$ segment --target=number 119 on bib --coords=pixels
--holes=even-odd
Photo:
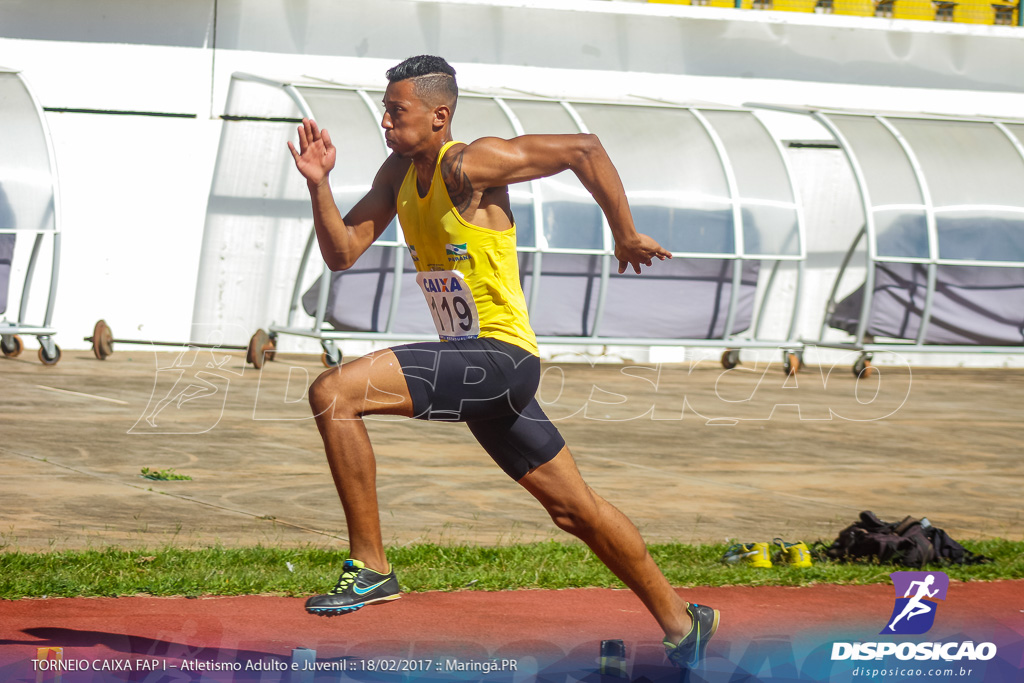
[[[472,293],[459,272],[453,271],[434,271],[417,273],[417,282],[423,292],[439,337],[446,340],[459,340],[479,337],[479,320]]]

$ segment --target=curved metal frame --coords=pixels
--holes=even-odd
[[[723,335],[723,339],[728,339],[735,320],[736,308],[739,289],[742,283],[742,266],[745,254],[745,244],[742,208],[740,204],[738,185],[724,142],[710,123],[697,109],[689,108],[690,112],[702,126],[709,137],[718,155],[725,176],[731,204],[733,221],[734,256],[733,261],[732,284]]]
[[[598,294],[592,328],[588,336],[581,339],[592,340],[597,343],[603,343],[598,335],[603,318],[611,272],[611,261],[614,250],[613,239],[606,215],[601,211],[602,236],[601,267]],[[581,134],[590,134],[589,129],[576,109],[567,101],[563,100],[558,102],[570,116]]]
[[[804,224],[804,211],[798,187],[790,182],[798,222],[797,237],[799,242],[798,251],[800,258],[796,260],[797,270],[794,297],[794,304],[787,333],[787,340],[795,339],[799,315],[799,304],[802,300],[803,283],[805,275],[806,255],[806,237],[805,232],[802,228]],[[769,279],[764,288],[765,292],[762,298],[762,303],[758,310],[754,336],[758,337],[765,307],[769,299],[767,295],[772,291],[775,276],[782,260],[775,260]],[[775,146],[788,177],[792,179],[793,175],[791,164],[780,141],[771,135],[761,119],[755,117]]]
[[[544,253],[593,254],[602,257],[599,289],[593,325],[587,336],[537,336],[540,343],[703,347],[800,349],[803,343],[794,339],[806,254],[803,213],[792,178],[790,166],[780,145],[765,129],[765,133],[773,142],[790,180],[799,242],[799,252],[796,256],[754,257],[760,260],[774,260],[774,267],[763,290],[762,300],[756,314],[756,324],[752,324],[753,338],[735,337],[729,333],[735,321],[742,276],[742,262],[752,259],[744,253],[743,217],[740,197],[725,145],[710,122],[696,108],[665,103],[634,106],[661,106],[689,111],[708,134],[726,174],[732,212],[735,247],[733,254],[674,252],[674,257],[729,259],[734,260],[733,279],[725,328],[721,339],[641,338],[614,338],[599,335],[604,311],[614,254],[614,245],[607,219],[602,213],[602,249],[550,248],[543,231],[543,193],[538,181],[530,181],[535,229],[535,246],[518,246],[518,253],[533,253],[532,279],[527,308],[534,310],[542,288],[542,262]],[[286,326],[269,325],[270,334],[288,334],[318,339],[325,351],[333,357],[335,353],[334,341],[343,339],[393,341],[434,339],[436,335],[398,334],[392,330],[400,294],[405,245],[398,225],[398,241],[377,241],[376,246],[395,247],[395,261],[392,293],[387,322],[384,332],[354,332],[323,329],[329,292],[330,272],[326,267],[320,277],[320,288],[313,328],[297,326],[294,317],[300,306],[303,278],[313,250],[315,234],[312,230],[305,246],[291,297]],[[797,285],[787,338],[780,340],[761,340],[759,334],[763,311],[775,282],[776,271],[781,261],[796,261],[798,265]],[[232,78],[260,83],[283,90],[305,116],[312,117],[313,113],[296,85],[237,72]],[[357,92],[376,119],[379,114],[367,93],[375,89],[325,82],[314,84],[301,84],[300,88],[319,88]],[[493,101],[501,110],[518,136],[526,131],[504,96],[463,93],[467,97],[481,97]],[[582,133],[590,132],[573,104],[582,102],[518,96],[514,99],[531,99],[556,102],[567,112]],[[602,103],[607,104],[630,105],[626,103]]]
[[[866,274],[864,287],[866,292],[874,291],[875,265],[877,258],[876,230],[873,207],[862,167],[852,151],[847,139],[831,121],[819,112],[814,112],[813,116],[835,137],[850,165],[858,188],[865,220],[863,231],[867,238]],[[871,307],[871,297],[865,295],[855,337],[855,344],[861,346],[864,340]],[[835,306],[834,296],[845,269],[846,263],[837,276],[836,285],[833,290],[833,295],[827,304],[827,310]],[[823,327],[819,344],[823,345],[824,335],[827,328]],[[852,254],[852,247],[846,262],[847,264]],[[827,325],[827,317],[823,325]],[[859,237],[855,242],[859,242]]]
[[[542,271],[543,255],[548,246],[547,237],[542,228],[543,224],[543,210],[544,200],[539,181],[533,179],[529,183],[533,209],[534,233],[534,248],[520,247],[517,251],[532,253],[532,268],[531,285],[526,307],[530,313],[535,310],[541,289],[541,280],[540,275]],[[506,117],[517,136],[525,134],[525,129],[518,117],[503,99],[495,96],[494,101]]]
[[[895,139],[902,149],[913,172],[924,204],[929,247],[929,260],[927,266],[927,279],[925,299],[916,344],[920,345],[924,343],[931,316],[931,310],[934,298],[934,292],[937,279],[938,239],[934,208],[931,192],[918,159],[909,143],[901,133],[886,119],[877,115],[875,118]]]
[[[989,123],[1002,132],[1024,162],[1024,146],[1006,126],[1005,122],[992,119],[903,115],[897,116],[848,111],[818,110],[776,107],[767,108],[809,115],[823,125],[836,139],[852,170],[865,216],[865,223],[854,239],[840,266],[827,301],[819,339],[807,342],[821,347],[856,350],[861,352],[861,358],[870,357],[873,352],[894,349],[917,352],[1024,353],[1024,346],[999,346],[927,344],[926,338],[931,319],[939,265],[958,265],[988,267],[1024,267],[1024,261],[993,261],[970,259],[941,258],[933,197],[923,169],[912,147],[890,119],[938,120]],[[871,201],[864,173],[849,142],[830,118],[829,115],[853,115],[869,117],[879,122],[898,144],[904,155],[920,191],[926,221],[928,257],[906,257],[880,256],[877,251],[877,229],[874,218],[876,208]],[[876,263],[882,262],[918,264],[927,266],[925,297],[917,334],[914,340],[865,343],[874,289]],[[853,343],[830,342],[825,340],[830,317],[836,305],[839,286],[861,240],[867,237],[866,270],[860,315]]]
[[[51,325],[58,287],[61,246],[61,228],[62,222],[59,184],[56,168],[56,160],[51,136],[42,107],[29,85],[21,76],[19,71],[0,69],[5,73],[14,74],[22,84],[32,103],[45,141],[52,191],[52,200],[49,208],[53,215],[53,229],[0,229],[0,233],[11,234],[35,234],[27,265],[19,303],[17,322],[0,321],[0,334],[5,340],[16,334],[26,334],[36,336],[48,357],[53,358],[56,354],[56,345],[51,338],[58,331]],[[53,235],[50,275],[46,306],[42,325],[33,325],[26,321],[32,285],[45,235]]]

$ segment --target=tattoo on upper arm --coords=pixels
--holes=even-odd
[[[461,213],[467,210],[473,201],[474,190],[471,182],[462,169],[464,149],[452,154],[446,154],[441,163],[441,172],[448,192],[453,204]]]

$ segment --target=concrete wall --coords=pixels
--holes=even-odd
[[[1024,33],[1017,29],[616,2],[373,0],[178,0],[167,4],[110,0],[6,0],[0,4],[0,64],[21,70],[44,107],[55,145],[62,195],[64,250],[54,325],[62,348],[84,348],[95,320],[105,317],[118,337],[182,341],[199,335],[192,327],[204,223],[230,73],[240,71],[289,79],[304,75],[365,84],[381,83],[384,69],[410,54],[436,51],[454,63],[465,89],[504,87],[571,97],[646,97],[683,102],[817,104],[838,107],[1012,116],[1024,113]],[[850,194],[835,151],[803,150],[793,153],[812,229],[812,295],[829,283],[841,232],[848,230]],[[822,139],[825,133],[802,118],[768,113],[763,118],[781,139]],[[809,295],[801,330],[816,335],[821,306]],[[270,321],[254,319],[225,331],[232,341]]]

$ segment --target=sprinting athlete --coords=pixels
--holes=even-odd
[[[903,598],[910,598],[902,612],[896,617],[888,627],[890,631],[895,631],[895,624],[905,617],[908,621],[913,617],[931,612],[935,607],[924,602],[922,598],[933,597],[940,591],[937,587],[933,592],[927,589],[933,584],[935,579],[933,574],[928,574],[924,580],[911,582]],[[916,594],[911,598],[911,593],[915,591],[916,586]]]
[[[338,160],[329,133],[306,118],[299,129],[299,147],[288,146],[311,194],[315,230],[324,261],[333,271],[350,268],[397,215],[417,269],[417,278],[441,341],[403,345],[375,352],[322,373],[309,389],[309,399],[345,513],[351,553],[333,590],[310,598],[305,608],[313,614],[336,615],[400,597],[399,584],[383,548],[376,489],[374,453],[361,417],[380,414],[464,422],[497,465],[540,501],[558,527],[580,538],[638,596],[664,630],[668,658],[682,666],[697,665],[720,620],[718,610],[682,601],[653,561],[635,525],[585,484],[562,437],[534,399],[540,376],[540,360],[519,278],[515,226],[506,186],[571,170],[592,194],[609,221],[621,273],[672,256],[653,239],[636,231],[621,180],[599,140],[593,135],[526,135],[509,140],[485,138],[466,144],[452,140],[451,125],[458,94],[454,68],[437,56],[412,57],[388,70],[382,123],[391,154],[382,164],[367,194],[342,218],[333,198],[328,176]]]

